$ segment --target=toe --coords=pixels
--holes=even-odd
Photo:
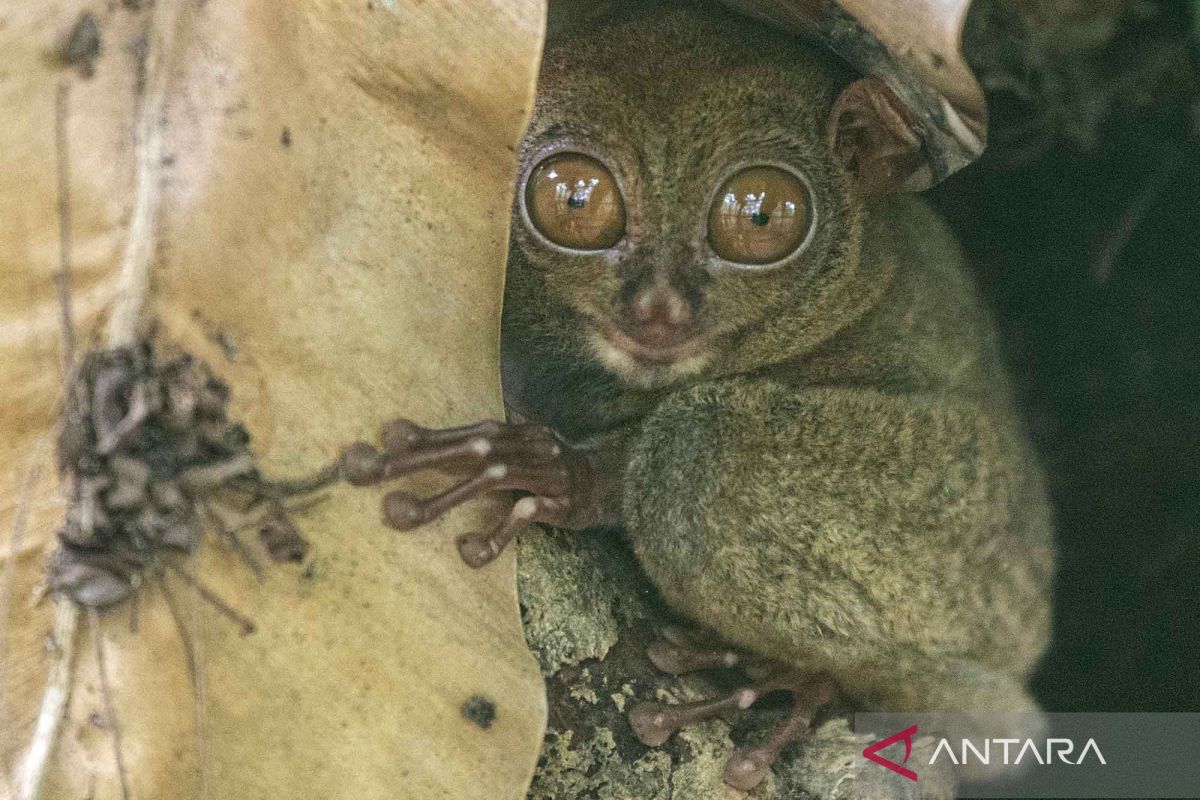
[[[734,788],[743,791],[749,791],[756,787],[766,776],[770,768],[770,763],[761,758],[755,750],[736,751],[728,761],[723,776],[725,783]]]
[[[628,717],[631,726],[638,739],[644,744],[651,747],[660,746],[668,740],[674,729],[671,723],[670,714],[666,706],[660,703],[652,702],[637,703],[629,710]]]

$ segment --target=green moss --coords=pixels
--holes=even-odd
[[[602,727],[577,743],[573,732],[551,733],[547,738],[542,760],[529,795],[530,800],[673,800],[670,785],[671,759],[665,751],[651,751],[629,764],[620,757],[612,731]]]
[[[552,675],[564,666],[577,664],[587,659],[603,659],[618,637],[618,624],[613,611],[615,599],[611,585],[575,535],[566,533],[549,534],[540,529],[532,529],[522,537],[518,570],[519,592],[526,638],[544,674]]]
[[[648,748],[635,739],[626,717],[630,705],[647,699],[679,704],[711,695],[718,688],[700,676],[675,677],[656,672],[645,657],[644,648],[670,616],[619,537],[605,535],[557,533],[531,530],[520,543],[518,573],[526,638],[546,674],[551,716],[543,752],[528,799],[533,800],[739,800],[746,796],[723,785],[723,768],[734,748],[729,724],[718,719],[680,732],[661,748]],[[811,781],[834,786],[847,770],[824,749],[797,770],[795,753],[786,753],[777,776],[771,776],[747,797],[752,800],[806,800],[818,796],[803,789]],[[781,720],[778,711],[750,711],[738,725],[759,737]],[[839,769],[839,775],[816,776],[812,770]]]

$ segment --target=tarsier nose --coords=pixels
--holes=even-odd
[[[672,287],[655,286],[641,290],[631,299],[629,307],[629,326],[628,333],[641,343],[652,347],[661,348],[671,347],[682,343],[693,337],[694,311],[687,299]]]

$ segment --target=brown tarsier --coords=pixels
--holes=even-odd
[[[1053,556],[1050,517],[1036,462],[1015,413],[992,330],[946,228],[921,200],[894,190],[921,162],[921,142],[895,97],[875,78],[854,79],[820,50],[721,12],[670,9],[621,19],[554,44],[545,54],[535,112],[520,157],[502,337],[507,402],[524,421],[432,431],[402,420],[385,426],[381,451],[362,443],[346,451],[344,471],[360,485],[429,468],[466,471],[466,479],[435,498],[393,492],[384,499],[386,521],[401,530],[416,527],[481,492],[516,490],[524,494],[498,529],[460,538],[461,553],[473,567],[488,563],[528,523],[577,529],[619,525],[666,602],[724,640],[708,648],[673,633],[649,652],[656,665],[673,672],[719,666],[744,666],[747,685],[726,696],[687,705],[640,704],[628,716],[639,738],[653,745],[693,721],[747,707],[769,691],[791,690],[796,706],[782,729],[730,758],[725,780],[740,789],[754,786],[835,689],[867,709],[904,711],[1034,711],[1023,683],[1047,644]]]

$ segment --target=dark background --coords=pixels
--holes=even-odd
[[[1041,452],[1057,511],[1060,553],[1054,643],[1034,682],[1035,693],[1048,710],[1200,711],[1200,111],[1192,2],[978,0],[967,29],[967,54],[987,90],[992,114],[989,152],[983,159],[934,191],[935,201],[956,228],[998,316],[1030,431]]]

